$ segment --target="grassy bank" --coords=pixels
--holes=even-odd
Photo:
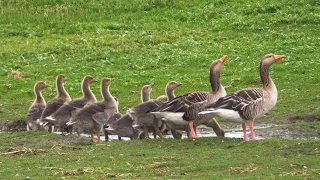
[[[269,117],[283,117],[289,114],[301,114],[319,112],[320,103],[319,82],[320,70],[319,62],[320,31],[319,2],[315,0],[302,0],[293,2],[281,1],[269,1],[264,3],[253,1],[197,1],[191,2],[162,0],[148,1],[110,1],[96,2],[78,1],[74,2],[64,1],[44,1],[38,2],[0,1],[0,22],[0,121],[24,119],[26,112],[33,99],[32,87],[37,80],[44,80],[51,84],[50,88],[43,91],[44,96],[48,101],[55,96],[55,76],[62,72],[69,78],[65,85],[72,98],[81,97],[80,84],[82,77],[89,74],[98,79],[113,76],[117,78],[111,86],[111,93],[119,99],[121,113],[140,101],[139,92],[142,85],[155,82],[152,97],[164,94],[164,87],[168,80],[176,80],[185,84],[177,90],[176,95],[195,90],[209,91],[208,71],[211,61],[225,55],[229,56],[221,77],[223,85],[233,85],[226,91],[230,92],[249,86],[260,86],[258,67],[259,61],[263,55],[271,52],[286,55],[287,59],[274,65],[271,69],[272,76],[279,90],[278,105],[270,112]],[[98,84],[94,84],[92,88],[97,97],[101,99]]]
[[[10,134],[0,134],[0,141],[2,145],[0,149],[1,156],[0,171],[1,177],[5,179],[24,179],[28,177],[32,179],[51,179],[62,178],[71,179],[75,178],[86,179],[102,179],[114,177],[132,179],[209,179],[242,179],[246,178],[253,179],[318,179],[320,172],[318,164],[320,160],[319,141],[303,139],[296,140],[282,139],[268,139],[261,141],[242,142],[236,139],[216,138],[203,138],[194,140],[188,139],[179,140],[173,139],[158,139],[126,141],[115,141],[99,144],[90,144],[89,139],[72,136],[67,137],[59,135],[40,132],[19,132]]]

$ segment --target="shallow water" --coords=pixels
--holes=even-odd
[[[232,138],[243,139],[243,133],[242,128],[234,128],[230,129],[225,129],[225,137],[228,138]],[[197,133],[200,138],[203,137],[216,137],[216,135],[211,128],[208,128],[204,126],[201,126],[197,127]],[[264,125],[259,125],[255,126],[255,130],[258,129],[270,128],[271,127],[276,125],[268,124],[262,124]],[[109,140],[118,140],[118,136],[116,135],[109,135]],[[188,138],[185,132],[183,132],[182,137],[182,139],[187,138]],[[164,135],[164,138],[173,138],[173,136],[171,135]],[[130,138],[122,137],[122,140],[130,141]],[[101,141],[105,141],[105,139],[104,135],[101,135]],[[81,136],[90,137],[90,135],[88,134],[81,134]],[[150,139],[152,139],[154,138],[152,134],[150,132],[149,135]],[[257,136],[258,138],[262,138],[263,137]],[[248,132],[248,135],[250,135],[250,132]],[[58,134],[60,134],[59,131]],[[96,135],[95,138],[97,138]]]

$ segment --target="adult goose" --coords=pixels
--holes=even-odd
[[[55,126],[60,128],[61,132],[65,132],[64,131],[67,127],[67,123],[73,114],[74,114],[82,108],[87,104],[95,103],[97,101],[96,98],[92,92],[90,88],[90,85],[96,81],[93,77],[88,75],[84,77],[81,86],[83,96],[81,98],[74,100],[68,102],[64,104],[54,113],[48,117],[45,118],[46,121],[52,121],[55,125]],[[69,128],[70,133],[72,133],[72,128]]]
[[[40,130],[44,129],[40,127],[39,122],[40,122],[39,119],[40,118],[43,111],[45,109],[46,103],[45,99],[43,97],[41,91],[45,88],[50,86],[46,83],[42,81],[38,81],[34,86],[34,91],[35,97],[34,101],[31,105],[26,116],[27,130]]]
[[[65,90],[64,85],[64,84],[67,79],[64,74],[59,74],[56,78],[56,86],[57,96],[51,101],[50,101],[47,103],[45,108],[41,115],[40,119],[40,123],[43,123],[43,126],[49,126],[49,132],[52,132],[53,130],[53,126],[54,124],[49,121],[45,121],[45,118],[49,116],[55,112],[66,102],[72,101],[71,100],[71,98],[67,91]]]
[[[204,124],[211,127],[218,136],[224,136],[224,132],[219,125],[214,119],[210,118],[205,118],[201,117],[196,113],[195,119],[191,119],[196,123],[194,125],[192,121],[188,123],[183,120],[183,116],[187,109],[189,107],[197,103],[203,103],[205,102],[210,104],[216,102],[220,97],[224,97],[226,95],[226,91],[220,82],[220,73],[222,69],[227,58],[227,56],[224,56],[219,59],[214,60],[210,66],[210,70],[209,77],[210,82],[212,91],[210,92],[200,92],[198,91],[189,93],[179,96],[168,102],[156,109],[152,110],[152,114],[159,118],[162,118],[169,127],[169,128],[177,130],[183,130],[187,131],[188,137],[196,138],[197,136],[195,129],[195,126],[202,124]]]
[[[133,119],[128,115],[126,113],[123,117],[121,113],[117,112],[108,120],[106,126],[105,124],[104,129],[105,139],[107,140],[109,139],[108,135],[118,135],[118,139],[121,140],[121,137],[128,137],[131,139],[137,138],[139,134],[139,131],[132,128]],[[152,84],[148,85],[144,85],[141,89],[141,101],[144,102],[150,100],[150,94],[152,90]]]
[[[98,140],[99,143],[100,141],[100,132],[102,127],[107,121],[114,113],[118,112],[118,104],[115,99],[111,94],[109,90],[109,87],[114,79],[115,78],[105,78],[101,80],[101,93],[103,97],[103,101],[101,102],[93,103],[88,105],[84,107],[79,111],[71,117],[67,125],[73,125],[73,128],[77,130],[78,134],[80,134],[80,130],[89,130],[89,131],[91,135],[91,141],[95,143],[94,136],[94,132],[97,136]]]
[[[257,139],[255,135],[254,130],[253,124],[256,119],[261,117],[269,111],[276,105],[277,99],[277,89],[269,73],[269,69],[271,65],[280,60],[286,57],[282,55],[266,54],[260,62],[260,76],[262,83],[262,88],[246,88],[230,94],[220,99],[216,103],[209,105],[205,111],[200,112],[200,114],[212,114],[231,121],[234,122],[242,123],[242,125],[244,136],[244,141],[248,141],[248,136],[246,132],[246,123],[249,123],[249,127],[251,134],[251,139],[253,140]]]

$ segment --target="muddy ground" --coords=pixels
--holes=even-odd
[[[292,116],[287,118],[275,119],[262,119],[255,122],[255,132],[257,137],[264,138],[303,138],[320,139],[320,128],[318,124],[315,125],[311,122],[316,122],[320,121],[320,113],[318,114],[302,115],[296,116]],[[225,131],[226,137],[233,138],[243,138],[243,135],[241,125],[236,123],[232,123],[227,121],[219,121],[220,124]],[[26,124],[24,120],[20,120],[12,122],[5,122],[0,124],[0,131],[4,132],[26,131]],[[215,135],[212,130],[204,126],[198,126],[198,133],[200,137],[214,137]],[[173,137],[167,134],[166,138],[171,138]],[[115,137],[110,137],[113,139],[117,139],[116,135]],[[183,138],[187,137],[184,133]]]

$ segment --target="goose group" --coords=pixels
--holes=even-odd
[[[77,134],[84,133],[90,133],[91,142],[100,142],[100,133],[104,132],[106,142],[109,138],[108,135],[118,135],[120,141],[122,137],[128,137],[131,139],[138,139],[149,138],[149,133],[153,133],[154,138],[163,138],[163,135],[169,132],[175,138],[180,139],[184,130],[189,138],[199,138],[197,134],[197,126],[202,125],[212,128],[216,135],[224,137],[225,133],[224,129],[220,126],[216,118],[227,120],[232,122],[241,123],[244,141],[261,139],[255,135],[253,122],[262,117],[267,113],[276,105],[278,95],[276,86],[271,77],[269,71],[270,66],[276,62],[286,57],[284,55],[266,54],[260,61],[260,66],[259,70],[262,83],[262,88],[246,88],[228,94],[220,81],[221,72],[227,60],[228,56],[223,56],[219,59],[213,60],[209,67],[209,80],[211,87],[211,92],[196,91],[197,90],[176,96],[174,92],[176,88],[183,84],[176,81],[169,81],[165,87],[165,95],[152,99],[150,98],[153,84],[145,85],[141,88],[141,103],[136,105],[129,109],[125,114],[121,114],[118,110],[119,103],[117,98],[110,93],[110,85],[116,78],[101,78],[100,89],[103,100],[98,102],[93,92],[91,91],[90,86],[98,80],[89,75],[83,77],[81,85],[82,97],[72,100],[64,85],[67,79],[64,74],[57,75],[55,84],[57,93],[56,97],[46,103],[41,91],[50,85],[43,81],[37,81],[33,89],[35,98],[28,111],[26,117],[27,130],[40,130],[52,132],[56,129],[63,133],[76,131]],[[249,124],[250,138],[248,136],[246,127]],[[97,140],[94,139],[96,134]]]

